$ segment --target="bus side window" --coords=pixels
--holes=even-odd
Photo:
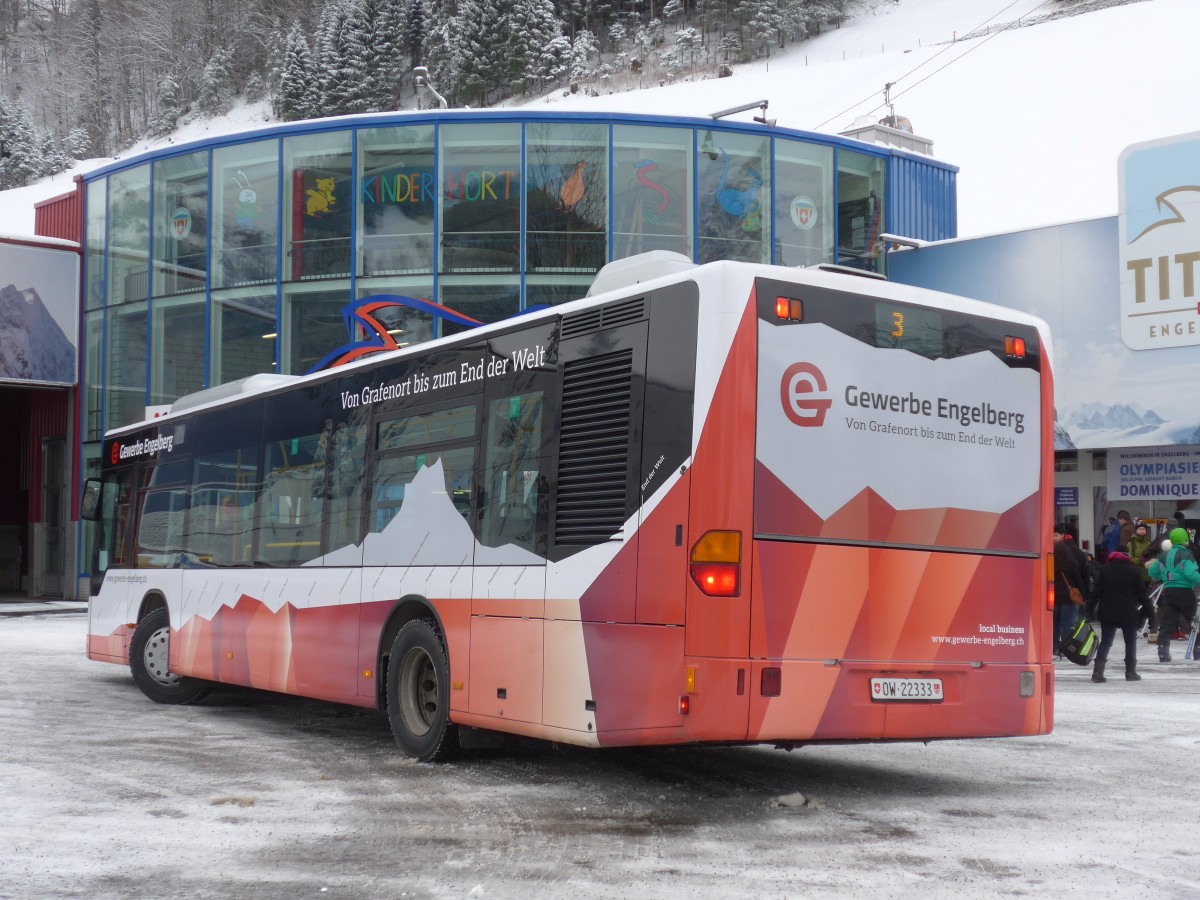
[[[245,565],[249,562],[253,507],[257,489],[256,446],[247,446],[196,457],[193,464],[191,504],[187,520],[186,551],[183,566],[230,565]]]
[[[474,471],[474,450],[471,446],[431,450],[425,453],[383,456],[376,459],[370,504],[369,529],[373,532],[381,532],[401,510],[408,486],[422,469],[441,461],[445,479],[445,491],[457,511],[466,519],[470,517],[473,493]]]
[[[341,423],[334,429],[330,459],[330,502],[328,547],[330,551],[360,543],[362,539],[361,517],[363,498],[363,476],[365,471],[366,449],[366,426],[351,426]]]
[[[185,516],[188,503],[188,493],[184,488],[165,490],[152,490],[143,494],[139,519],[136,551],[138,568],[175,568],[180,566],[184,543]]]
[[[544,474],[545,460],[541,459],[543,395],[541,391],[498,399],[489,404],[485,468],[486,494],[482,515],[482,543],[488,546],[517,545],[543,556],[546,552],[548,512],[548,483]]]
[[[319,433],[280,439],[267,443],[264,453],[264,478],[259,515],[256,560],[259,564],[273,566],[299,565],[319,557],[322,551],[321,533],[324,510],[331,483],[330,464],[333,452],[333,423],[327,419]]]
[[[445,492],[457,511],[470,521],[474,491],[474,467],[478,406],[466,405],[380,422],[376,436],[368,527],[371,532],[381,532],[401,510],[409,484],[423,468],[441,461],[445,482]]]

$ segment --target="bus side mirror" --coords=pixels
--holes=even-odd
[[[95,521],[99,519],[99,512],[101,492],[101,480],[94,478],[85,479],[80,505],[80,518],[89,521]]]

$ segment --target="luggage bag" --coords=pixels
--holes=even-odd
[[[1086,618],[1081,618],[1062,642],[1059,651],[1066,658],[1077,665],[1086,666],[1091,663],[1097,651],[1100,639]]]

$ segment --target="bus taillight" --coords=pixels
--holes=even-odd
[[[1022,359],[1026,356],[1026,347],[1024,338],[1010,336],[1005,336],[1005,352],[1007,356]]]
[[[799,321],[803,321],[803,302],[797,299],[780,296],[776,298],[776,314],[778,319],[782,320]]]
[[[1055,603],[1055,585],[1054,562],[1053,552],[1047,554],[1047,576],[1048,580],[1047,589],[1047,609],[1053,612]]]
[[[695,583],[706,595],[721,597],[736,596],[740,590],[740,553],[741,533],[736,531],[709,531],[692,547],[691,556],[690,575]]]

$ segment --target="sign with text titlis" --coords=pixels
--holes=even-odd
[[[1136,350],[1200,344],[1200,138],[1200,132],[1136,144],[1125,149],[1119,160],[1119,214],[1121,333],[1125,344]]]

